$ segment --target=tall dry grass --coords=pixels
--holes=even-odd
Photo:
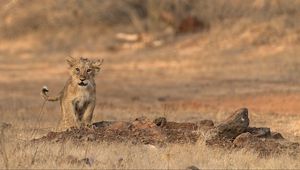
[[[300,165],[300,158],[287,155],[265,158],[258,157],[256,153],[242,150],[229,152],[218,148],[208,148],[201,141],[194,145],[188,145],[172,144],[161,148],[150,145],[138,145],[114,143],[85,143],[75,144],[70,142],[62,143],[38,143],[21,142],[15,139],[6,139],[6,147],[8,159],[10,163],[8,168],[18,168],[59,169],[83,168],[102,169],[184,169],[189,166],[193,165],[202,169],[299,169]],[[0,159],[0,167],[5,167],[5,163]]]
[[[1,123],[0,132],[0,152],[2,156],[3,160],[3,164],[6,169],[8,169],[9,166],[7,153],[6,150],[5,135],[4,131],[5,127],[4,126],[3,128]]]

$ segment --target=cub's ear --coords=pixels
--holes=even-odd
[[[104,59],[100,60],[98,60],[93,62],[93,64],[92,64],[94,69],[95,69],[96,72],[99,72],[101,68],[102,63],[103,65]]]
[[[73,67],[75,65],[76,61],[76,59],[70,56],[66,58],[66,60],[70,67]]]

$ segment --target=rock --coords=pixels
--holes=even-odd
[[[264,157],[268,156],[272,154],[278,154],[284,152],[282,151],[287,151],[287,146],[284,145],[272,139],[260,138],[255,136],[248,132],[247,132],[238,136],[233,142],[234,146],[238,148],[243,148],[247,150],[252,150],[258,153],[260,155],[258,156]]]
[[[162,141],[164,140],[166,136],[165,135],[159,127],[149,119],[145,117],[141,117],[136,119],[129,125],[130,134],[131,133],[133,134],[131,135],[138,137],[141,142],[145,144],[149,144],[154,142],[152,141]]]
[[[237,136],[233,142],[233,144],[237,147],[241,148],[250,146],[251,147],[257,145],[257,143],[261,142],[261,140],[260,140],[249,132],[245,132],[247,133],[242,133],[241,135]]]
[[[271,133],[270,128],[262,127],[258,128],[254,127],[249,127],[247,130],[247,132],[250,132],[253,136],[267,138],[267,137],[271,137]]]
[[[228,118],[222,123],[216,127],[218,129],[219,135],[220,135],[227,138],[234,138],[240,134],[246,131],[249,125],[248,110],[249,109],[243,108],[238,110]]]
[[[280,133],[276,132],[272,132],[271,134],[271,138],[274,139],[284,139],[284,138]]]
[[[156,125],[160,127],[164,127],[167,123],[167,119],[164,117],[160,117],[158,118],[157,118],[153,121]]]
[[[199,168],[193,165],[188,167],[187,166],[186,170],[201,170]]]
[[[139,117],[141,118],[136,118],[131,124],[129,128],[133,130],[138,129],[147,129],[151,128],[156,127],[156,124],[154,123],[149,119],[145,117]]]
[[[202,120],[196,123],[200,126],[204,126],[213,127],[214,125],[213,121],[211,120]]]
[[[224,139],[222,138],[229,139],[233,139],[242,133],[246,132],[247,129],[249,125],[248,110],[247,108],[243,108],[236,111],[229,117],[224,121],[216,127],[208,132],[207,137],[208,140],[219,138]]]
[[[100,121],[102,122],[97,122],[93,123],[93,126],[97,128],[103,128],[111,125],[113,122],[109,121]]]

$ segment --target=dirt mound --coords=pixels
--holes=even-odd
[[[141,143],[144,144],[151,144],[160,145],[168,143],[195,143],[200,136],[199,129],[209,129],[214,127],[213,122],[208,120],[195,123],[187,123],[167,122],[165,118],[158,118],[153,121],[144,117],[139,118],[131,122],[109,121],[105,121],[94,123],[92,127],[88,128],[72,128],[66,131],[60,132],[50,132],[45,136],[41,138],[32,140],[36,142],[41,141],[46,141],[63,142],[69,140],[76,142],[90,141],[99,142],[103,141],[110,142],[129,142],[135,144]]]
[[[243,133],[236,138],[233,142],[233,143],[236,148],[244,148],[248,150],[255,150],[259,155],[263,157],[268,156],[272,154],[274,155],[284,153],[284,152],[289,154],[290,155],[295,155],[299,153],[299,145],[298,143],[294,143],[284,140],[276,140],[273,138],[260,138],[248,132],[244,133]]]
[[[94,123],[92,127],[88,128],[72,128],[66,131],[60,132],[51,132],[41,138],[32,140],[35,142],[63,142],[67,141],[80,142],[123,142],[135,144],[149,144],[162,146],[169,143],[195,143],[199,140],[205,141],[206,145],[213,147],[219,147],[227,149],[244,149],[257,152],[261,156],[268,156],[272,154],[276,154],[287,153],[293,155],[299,154],[300,149],[300,145],[289,141],[283,138],[281,134],[277,132],[271,132],[270,128],[262,127],[249,127],[248,109],[243,108],[236,111],[229,117],[218,125],[215,127],[213,121],[209,120],[203,120],[199,122],[191,123],[187,122],[183,123],[173,122],[168,122],[166,118],[162,117],[152,120],[145,117],[138,118],[131,122],[111,121],[105,121]]]

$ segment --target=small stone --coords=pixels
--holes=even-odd
[[[104,128],[109,126],[114,122],[108,121],[102,121],[100,122],[96,122],[91,125],[95,126],[97,128]]]
[[[254,127],[249,127],[247,130],[247,132],[250,132],[253,136],[260,137],[265,137],[263,138],[271,137],[271,133],[270,128],[262,127],[258,128]]]
[[[145,117],[138,117],[140,118],[136,118],[132,123],[131,122],[130,129],[134,130],[139,129],[147,129],[151,128],[156,127],[156,124],[154,123],[149,119]]]
[[[271,134],[271,138],[276,139],[284,139],[284,138],[280,133],[276,132],[272,132]]]
[[[198,125],[203,126],[213,127],[214,125],[213,121],[211,120],[202,120],[198,122]]]
[[[160,127],[164,127],[167,123],[167,119],[164,117],[160,117],[158,118],[157,118],[153,121],[156,125]]]
[[[186,170],[201,170],[199,168],[193,165],[188,167],[187,166]]]
[[[236,137],[234,141],[233,140],[233,144],[237,147],[242,148],[249,146],[252,147],[258,143],[259,143],[260,140],[249,132],[245,132],[247,133],[243,133]]]

